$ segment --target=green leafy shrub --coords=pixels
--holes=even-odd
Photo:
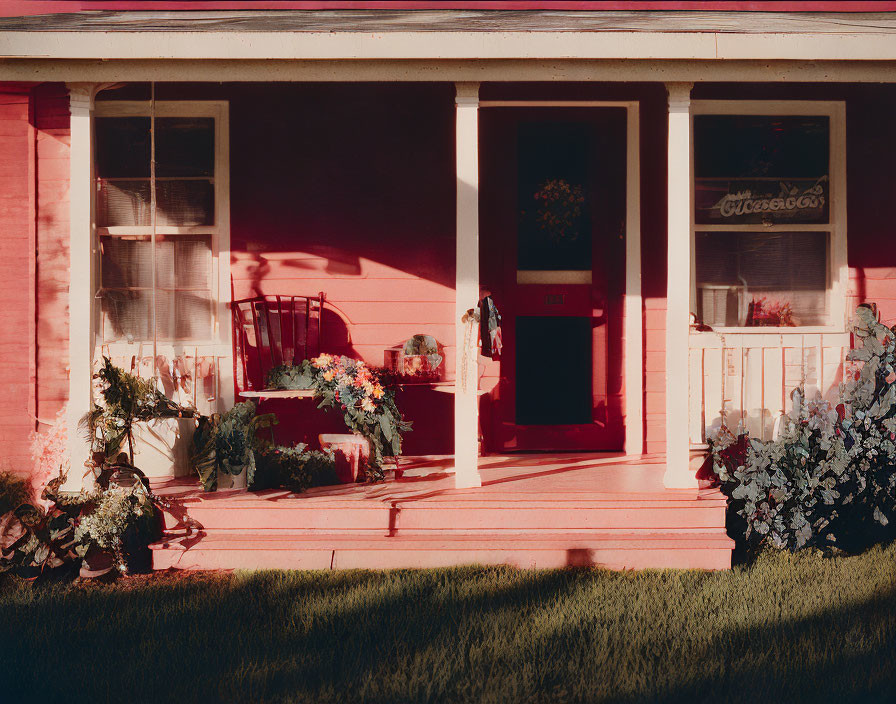
[[[244,469],[247,473],[247,485],[253,485],[256,466],[254,449],[256,444],[256,431],[277,422],[272,414],[256,415],[256,405],[250,401],[239,403],[224,413],[210,416],[200,416],[198,426],[193,436],[193,450],[191,454],[191,463],[206,491],[216,491],[219,474],[239,475]]]
[[[43,495],[49,506],[26,503],[0,517],[0,571],[11,571],[27,578],[62,571],[84,571],[97,556],[104,557],[105,569],[89,571],[96,577],[116,568],[123,573],[136,566],[147,570],[150,565],[147,547],[158,535],[159,527],[155,505],[158,500],[142,480],[138,470],[120,465],[100,477],[111,481],[97,485],[93,491],[70,495],[56,493],[58,482],[49,484]]]
[[[11,472],[5,471],[0,473],[0,516],[17,509],[20,505],[30,502],[31,498],[30,486],[27,480],[20,476]]]
[[[793,407],[777,440],[762,442],[743,434],[736,437],[724,429],[710,444],[711,465],[727,498],[736,526],[750,550],[766,545],[776,548],[794,550],[808,546],[854,550],[890,536],[896,516],[896,331],[879,323],[871,307],[859,306],[853,325],[855,338],[863,344],[849,353],[848,360],[861,363],[861,368],[841,388],[841,403],[834,405],[820,397],[807,401],[802,387],[792,392]]]
[[[256,490],[281,486],[295,492],[301,492],[310,487],[331,485],[338,482],[333,453],[322,451],[309,451],[304,443],[291,447],[263,445],[256,450],[256,481],[252,488]]]
[[[94,376],[99,385],[103,403],[94,407],[81,422],[90,437],[94,453],[100,453],[107,458],[115,458],[127,442],[130,463],[134,461],[133,438],[133,423],[168,418],[194,418],[199,415],[195,409],[181,406],[170,399],[156,387],[155,382],[130,374],[115,366],[108,357],[103,357],[103,364]]]

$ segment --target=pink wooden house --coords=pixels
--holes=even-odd
[[[167,536],[156,552],[158,566],[392,566],[498,562],[540,566],[570,564],[727,567],[732,545],[724,530],[724,497],[695,480],[708,435],[724,423],[769,438],[797,383],[836,396],[849,343],[849,313],[858,301],[876,301],[885,322],[896,322],[896,265],[891,208],[896,200],[896,2],[735,3],[485,2],[23,2],[0,3],[0,288],[3,292],[0,421],[3,462],[16,469],[29,465],[28,437],[65,407],[71,426],[90,407],[92,369],[102,354],[147,375],[160,374],[169,393],[206,411],[228,409],[247,386],[235,358],[230,302],[254,296],[324,296],[320,333],[324,350],[382,365],[387,351],[417,333],[433,336],[443,348],[446,384],[405,388],[399,403],[415,427],[407,440],[406,477],[377,485],[327,488],[286,500],[285,492],[197,494],[184,463],[188,423],[147,430],[140,462],[169,494],[179,495],[201,531]],[[339,426],[305,402],[271,399],[284,439],[306,439]],[[498,360],[478,355],[477,330],[462,319],[489,292],[503,315],[504,351]],[[79,489],[85,448],[72,433],[70,487]]]

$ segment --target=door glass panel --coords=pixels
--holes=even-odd
[[[516,424],[521,425],[568,425],[592,423],[592,322],[590,317],[568,316],[558,317],[536,316],[521,316],[516,318]]]
[[[590,191],[588,163],[591,151],[589,128],[586,124],[565,122],[534,122],[519,124],[517,146],[518,170],[517,230],[518,236],[518,270],[531,271],[560,270],[590,270],[592,266],[592,243],[589,195]]]

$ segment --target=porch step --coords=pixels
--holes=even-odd
[[[175,512],[165,515],[165,530],[184,527],[186,516],[205,532],[234,529],[255,533],[267,531],[330,532],[380,535],[387,532],[392,534],[465,533],[487,534],[514,533],[526,534],[570,532],[577,533],[612,530],[713,530],[725,525],[725,499],[716,491],[697,496],[694,492],[669,492],[656,496],[608,497],[557,495],[542,499],[530,496],[456,497],[349,498],[304,495],[292,496],[282,492],[228,494],[224,492],[179,500]]]
[[[151,546],[154,569],[350,569],[437,568],[471,564],[492,565],[506,564],[524,568],[551,568],[598,565],[614,569],[674,568],[730,569],[733,543],[721,529],[700,532],[676,531],[650,533],[594,532],[580,534],[564,532],[511,535],[503,533],[416,535],[325,534],[288,535],[250,532],[209,532],[177,537],[169,536]]]

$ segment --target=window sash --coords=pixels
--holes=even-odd
[[[229,327],[223,296],[229,299],[229,288],[219,283],[222,276],[229,278],[229,262],[221,262],[220,254],[229,250],[227,220],[227,163],[226,135],[227,103],[222,101],[189,102],[159,101],[156,105],[156,117],[205,117],[214,119],[214,172],[208,176],[156,176],[156,184],[198,181],[210,184],[212,198],[210,223],[201,225],[182,225],[156,224],[155,233],[160,239],[187,235],[206,235],[210,237],[210,269],[203,286],[181,282],[176,286],[156,284],[157,293],[171,298],[171,315],[176,315],[175,299],[191,293],[201,293],[208,299],[209,323],[201,337],[178,338],[163,334],[156,337],[160,349],[170,347],[174,349],[198,347],[202,349],[214,348],[229,349],[224,343],[229,340]],[[152,342],[151,321],[147,321],[147,337],[130,341],[121,336],[109,335],[104,328],[108,323],[101,303],[96,308],[97,342],[105,347],[122,349]],[[150,116],[150,106],[148,101],[97,101],[95,117]],[[149,237],[154,231],[147,218],[147,225],[96,226],[97,241],[107,238]],[[124,293],[132,295],[141,291],[151,292],[153,287],[133,286],[117,286],[104,289],[98,295]],[[168,325],[161,320],[165,311],[157,310],[157,325],[175,332],[178,324],[174,317]],[[150,181],[150,177],[102,179],[114,183],[118,181]],[[102,256],[97,248],[98,268],[98,285],[102,285]]]
[[[703,232],[752,232],[763,233],[786,232],[826,232],[828,236],[828,282],[826,293],[827,322],[823,325],[813,325],[781,328],[736,326],[714,327],[715,333],[781,333],[843,332],[846,327],[846,291],[848,276],[846,241],[845,103],[841,101],[694,100],[691,104],[691,115],[716,115],[829,116],[829,214],[827,223],[726,224],[696,223],[694,144],[693,119],[691,133],[691,249],[692,253],[691,290],[691,310],[696,312],[698,295],[695,263],[697,234]]]

